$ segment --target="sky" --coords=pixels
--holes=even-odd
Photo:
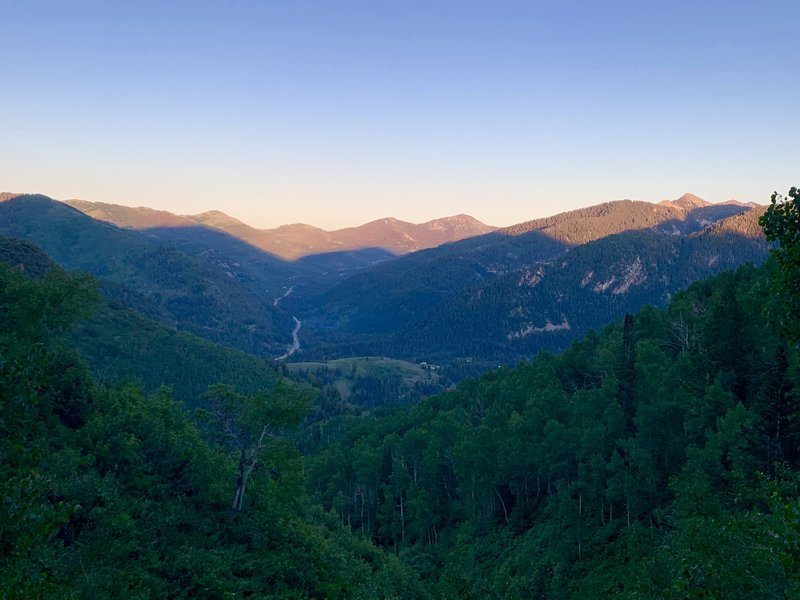
[[[499,227],[617,198],[662,201],[689,191],[710,201],[737,200],[767,203],[772,192],[800,184],[797,142],[800,137],[800,1],[721,2],[430,0],[108,1],[0,1],[0,191],[43,193],[59,200],[75,198],[193,214],[216,208],[260,228],[301,221],[331,230],[389,216],[417,223],[462,212]]]

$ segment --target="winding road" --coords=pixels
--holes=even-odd
[[[295,324],[292,334],[292,344],[283,355],[275,359],[279,361],[287,359],[300,349],[299,332],[302,326],[301,322],[297,317],[293,316]],[[277,307],[281,301],[292,293],[294,289],[293,285],[281,297],[274,299],[274,306]]]
[[[300,349],[299,335],[298,335],[302,325],[301,321],[296,317],[292,316],[295,322],[295,326],[292,332],[292,336],[293,340],[292,345],[288,348],[286,353],[279,357],[274,360],[283,360],[288,358]]]
[[[281,300],[282,300],[288,296],[293,292],[294,288],[294,286],[292,286],[288,288],[288,290],[280,297],[275,299],[274,302],[274,307],[277,307]]]

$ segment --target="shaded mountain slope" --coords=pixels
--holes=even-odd
[[[379,248],[368,248],[311,255],[289,262],[268,253],[226,232],[209,227],[194,225],[190,226],[149,228],[143,231],[169,243],[184,252],[211,262],[255,292],[277,298],[288,289],[293,288],[294,295],[305,296],[318,293],[335,285],[358,270],[396,258],[393,254]]]
[[[273,367],[265,361],[244,353],[213,344],[188,332],[180,332],[147,318],[113,300],[102,298],[89,317],[80,322],[68,335],[68,342],[79,351],[97,377],[103,382],[112,383],[131,378],[141,383],[144,391],[152,392],[162,385],[170,386],[176,398],[192,406],[208,386],[217,383],[226,383],[248,394],[274,385],[277,375]],[[32,277],[39,278],[52,269],[59,269],[56,263],[34,245],[27,241],[0,237],[0,262]],[[105,294],[108,284],[98,280],[98,284]]]
[[[418,318],[445,298],[458,294],[462,290],[481,281],[518,268],[524,265],[548,259],[564,251],[564,245],[537,232],[518,236],[507,236],[497,232],[415,253],[356,274],[314,302],[323,309],[314,314],[324,326],[342,327],[356,333],[381,333],[394,330],[398,324]]]
[[[648,304],[664,307],[674,293],[699,280],[746,263],[760,264],[767,258],[768,246],[764,238],[752,238],[730,231],[719,233],[710,231],[685,237],[648,232],[631,232],[608,237],[579,247],[554,260],[502,276],[454,297],[402,331],[397,338],[407,343],[404,352],[421,355],[438,347],[445,355],[467,356],[496,359],[510,363],[543,350],[558,351],[590,331]]]
[[[94,220],[75,209],[42,196],[18,196],[0,204],[0,234],[32,241],[66,269],[84,271],[134,290],[135,295],[159,306],[170,315],[176,326],[215,342],[263,356],[278,355],[291,336],[292,320],[273,306],[272,299],[237,280],[236,273],[201,257],[191,256],[140,232],[121,229],[108,223]],[[125,294],[120,300],[133,296]]]
[[[767,256],[767,244],[756,225],[760,211],[743,208],[747,211],[690,235],[678,235],[650,229],[609,236],[569,249],[536,230],[512,237],[499,232],[408,256],[352,277],[323,296],[324,311],[309,311],[308,351],[330,357],[339,354],[384,354],[404,359],[449,362],[461,357],[488,367],[499,362],[512,363],[543,349],[558,350],[587,332],[645,304],[663,305],[674,292],[697,280],[746,262],[761,263]],[[515,243],[519,244],[517,255],[507,251]]]

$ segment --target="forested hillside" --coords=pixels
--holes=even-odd
[[[297,390],[284,384],[252,395],[240,395],[227,386],[213,386],[197,400],[203,410],[194,417],[164,388],[147,397],[132,386],[109,388],[95,382],[74,352],[59,340],[76,318],[86,315],[95,295],[91,283],[56,270],[41,279],[31,279],[0,264],[0,396],[3,410],[0,425],[0,594],[4,598],[378,598],[427,597],[410,569],[345,529],[309,501],[304,492],[302,459],[283,432],[300,418],[306,401]]]
[[[64,268],[83,271],[119,285],[105,288],[109,295],[135,309],[145,306],[158,309],[163,318],[179,328],[221,344],[261,356],[278,356],[291,340],[292,319],[273,305],[273,297],[248,284],[251,274],[246,270],[237,270],[236,265],[216,260],[214,256],[193,256],[145,235],[91,219],[72,208],[43,196],[22,195],[0,203],[0,234],[32,241]]]
[[[151,393],[164,385],[169,386],[177,399],[190,404],[211,384],[222,383],[231,385],[244,392],[251,393],[274,384],[276,377],[273,367],[266,361],[245,353],[219,346],[186,332],[181,332],[147,316],[149,306],[138,305],[138,312],[123,306],[119,301],[107,298],[103,292],[112,284],[85,277],[85,283],[101,292],[87,309],[89,316],[63,335],[62,341],[74,346],[96,377],[106,383],[119,383],[125,380],[137,381],[145,392]],[[41,278],[48,272],[58,272],[66,276],[52,260],[34,245],[24,241],[0,237],[0,262],[30,277]],[[115,289],[111,295],[115,299],[121,292]]]
[[[409,324],[398,337],[406,342],[405,352],[436,357],[438,352],[460,356],[491,357],[508,364],[534,356],[541,350],[560,351],[599,325],[611,322],[646,305],[665,306],[673,295],[693,282],[745,263],[760,264],[767,258],[768,245],[763,236],[748,237],[732,230],[710,230],[685,237],[645,232],[632,232],[611,236],[579,246],[563,256],[495,278],[477,286],[439,306],[417,322]],[[447,334],[458,330],[458,335]]]
[[[349,420],[338,440],[322,447],[312,459],[310,488],[327,509],[335,509],[344,524],[412,564],[441,598],[650,598],[655,597],[788,598],[800,595],[800,505],[798,498],[800,458],[799,384],[800,366],[796,345],[781,340],[766,319],[770,294],[766,271],[743,267],[677,294],[666,311],[649,308],[571,346],[563,355],[540,354],[532,363],[463,383],[454,391],[389,415]]]
[[[456,378],[459,370],[476,373],[499,364],[511,365],[534,356],[539,350],[560,351],[588,332],[649,304],[665,306],[672,294],[697,280],[748,262],[758,264],[767,258],[768,245],[756,222],[763,210],[754,209],[729,218],[688,236],[649,230],[610,235],[569,249],[537,231],[510,237],[495,234],[408,256],[353,276],[324,295],[304,316],[307,321],[305,356],[387,355],[410,360],[443,363]]]

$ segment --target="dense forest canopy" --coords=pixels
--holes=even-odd
[[[4,598],[347,598],[400,597],[400,590],[423,596],[410,569],[339,526],[337,520],[310,503],[304,491],[302,458],[283,430],[297,415],[299,391],[278,386],[249,397],[222,387],[211,388],[202,402],[213,419],[195,418],[164,388],[147,397],[131,385],[109,388],[94,381],[76,353],[62,343],[59,333],[86,312],[95,294],[90,281],[53,270],[43,278],[34,280],[0,265],[0,397],[4,406],[0,423],[0,524],[0,595]],[[242,455],[249,474],[242,482]]]
[[[667,311],[648,309],[576,344],[559,357],[541,353],[532,363],[463,383],[455,391],[385,417],[353,419],[339,440],[322,448],[312,460],[312,490],[325,507],[335,508],[350,527],[397,554],[436,584],[439,597],[509,598],[612,597],[789,597],[799,592],[797,570],[800,512],[797,496],[800,435],[797,392],[798,364],[796,348],[782,341],[761,315],[769,286],[763,270],[742,269],[696,285],[675,298]]]
[[[70,342],[70,329],[104,306],[91,279],[61,271],[0,266],[0,595],[4,598],[749,598],[800,598],[800,363],[796,301],[797,193],[793,188],[785,202],[778,197],[762,219],[767,235],[781,243],[765,268],[744,267],[695,284],[675,296],[665,310],[648,307],[578,341],[560,355],[544,353],[514,369],[498,369],[413,405],[355,410],[327,387],[313,394],[275,376],[261,392],[216,384],[178,401],[166,386],[146,394],[133,382],[110,383],[94,378]]]
[[[771,204],[759,222],[763,227],[768,239],[780,241],[780,246],[773,253],[773,260],[770,266],[773,283],[773,292],[779,297],[780,307],[776,315],[784,334],[796,340],[800,339],[800,190],[792,186],[786,199],[776,192],[771,196]]]

